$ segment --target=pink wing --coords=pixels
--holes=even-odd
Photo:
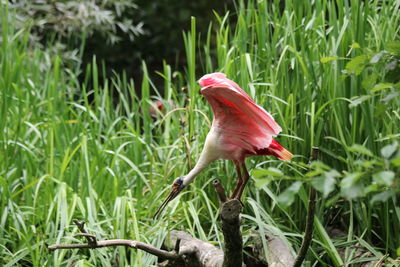
[[[281,128],[269,113],[255,103],[237,84],[230,80],[222,73],[209,74],[200,79],[199,83],[202,87],[201,92],[211,105],[214,115],[213,126],[218,128],[224,132],[225,141],[237,145],[250,152],[255,154],[256,150],[268,147],[272,141],[272,136],[276,136],[281,130]]]

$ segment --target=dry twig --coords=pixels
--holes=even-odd
[[[77,226],[81,232],[74,236],[84,236],[88,241],[88,243],[78,244],[57,244],[47,246],[50,250],[65,249],[70,249],[89,248],[93,249],[97,248],[115,246],[124,246],[142,250],[161,258],[167,259],[171,259],[176,260],[181,256],[174,251],[167,251],[160,249],[148,244],[138,241],[133,240],[117,239],[109,240],[97,241],[95,236],[87,233],[84,227],[85,222],[81,222],[75,219],[74,222]]]

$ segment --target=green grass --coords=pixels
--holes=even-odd
[[[287,1],[282,10],[278,1],[239,3],[237,12],[232,11],[224,16],[217,15],[208,32],[196,33],[195,18],[191,19],[191,29],[183,38],[186,46],[187,68],[185,72],[175,72],[166,62],[160,75],[164,78],[164,84],[156,88],[149,77],[154,73],[143,61],[143,80],[141,84],[120,74],[101,82],[98,77],[103,68],[95,60],[85,71],[85,82],[79,84],[76,70],[65,65],[60,57],[38,49],[30,48],[28,42],[29,29],[13,29],[13,21],[5,6],[1,5],[0,100],[0,265],[12,266],[17,265],[49,266],[70,264],[100,266],[120,265],[149,266],[156,264],[156,258],[146,253],[124,248],[108,248],[93,250],[49,252],[45,244],[79,242],[72,236],[77,230],[71,221],[75,218],[85,220],[87,229],[100,239],[123,238],[141,240],[159,247],[171,228],[184,230],[201,239],[216,241],[219,246],[223,240],[218,225],[218,201],[210,181],[218,177],[229,191],[234,185],[235,172],[232,163],[220,160],[214,163],[175,201],[171,203],[162,219],[154,221],[151,217],[166,194],[173,179],[186,173],[195,163],[210,125],[211,111],[205,100],[199,95],[196,80],[206,73],[217,71],[225,72],[272,114],[284,130],[278,141],[295,154],[294,162],[286,163],[270,158],[253,158],[246,161],[249,169],[274,167],[280,169],[286,179],[275,179],[260,186],[251,181],[246,191],[243,226],[245,236],[255,227],[281,236],[294,252],[298,250],[304,225],[308,183],[304,183],[289,206],[281,202],[287,187],[295,180],[307,181],[307,163],[312,146],[320,146],[323,162],[343,175],[359,171],[360,162],[371,162],[371,167],[365,167],[369,176],[377,170],[393,170],[396,176],[392,187],[398,186],[399,170],[381,157],[381,149],[399,138],[400,112],[398,96],[386,104],[381,102],[395,87],[378,91],[369,98],[355,106],[348,105],[358,96],[371,95],[361,84],[372,72],[376,73],[380,83],[387,71],[382,68],[372,68],[357,75],[342,76],[350,60],[364,54],[367,47],[372,53],[386,49],[389,42],[399,40],[400,1],[321,1],[299,5],[294,1]],[[394,260],[399,246],[400,214],[398,192],[385,201],[372,204],[370,195],[348,201],[342,197],[338,186],[325,198],[319,195],[314,241],[306,259],[311,266],[358,265],[369,257],[378,260],[387,254]],[[167,111],[154,119],[148,114],[153,98],[164,99]],[[332,238],[327,233],[328,227],[340,229],[345,236]],[[322,64],[321,58],[339,58]],[[351,48],[356,42],[361,48]],[[366,152],[354,144],[362,145]]]

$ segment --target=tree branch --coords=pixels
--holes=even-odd
[[[142,250],[161,258],[175,260],[181,257],[179,254],[174,251],[167,251],[160,249],[148,244],[138,241],[133,240],[117,239],[109,240],[97,241],[95,236],[87,233],[84,227],[85,222],[81,222],[75,219],[74,222],[77,226],[81,232],[74,236],[84,236],[88,241],[88,243],[78,244],[59,244],[49,245],[48,248],[53,251],[59,249],[70,249],[91,248],[91,249],[104,247],[117,246],[124,246]]]
[[[92,249],[97,248],[115,246],[124,246],[139,249],[147,252],[158,257],[166,259],[178,259],[180,256],[173,251],[172,252],[159,249],[148,244],[139,241],[122,239],[115,239],[111,240],[97,241],[95,246],[91,245],[87,243],[81,244],[61,244],[49,245],[48,247],[50,250],[65,249],[92,248]]]
[[[222,185],[218,179],[217,179],[213,181],[213,184],[217,193],[221,203],[223,203],[227,201],[227,197],[224,189]]]

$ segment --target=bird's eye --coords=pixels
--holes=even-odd
[[[175,179],[174,184],[173,182],[172,189],[175,190],[179,190],[179,192],[182,188],[183,181],[182,177],[178,177],[180,178]]]
[[[178,178],[174,181],[174,184],[179,185],[181,185],[183,183],[183,179],[180,177]]]

